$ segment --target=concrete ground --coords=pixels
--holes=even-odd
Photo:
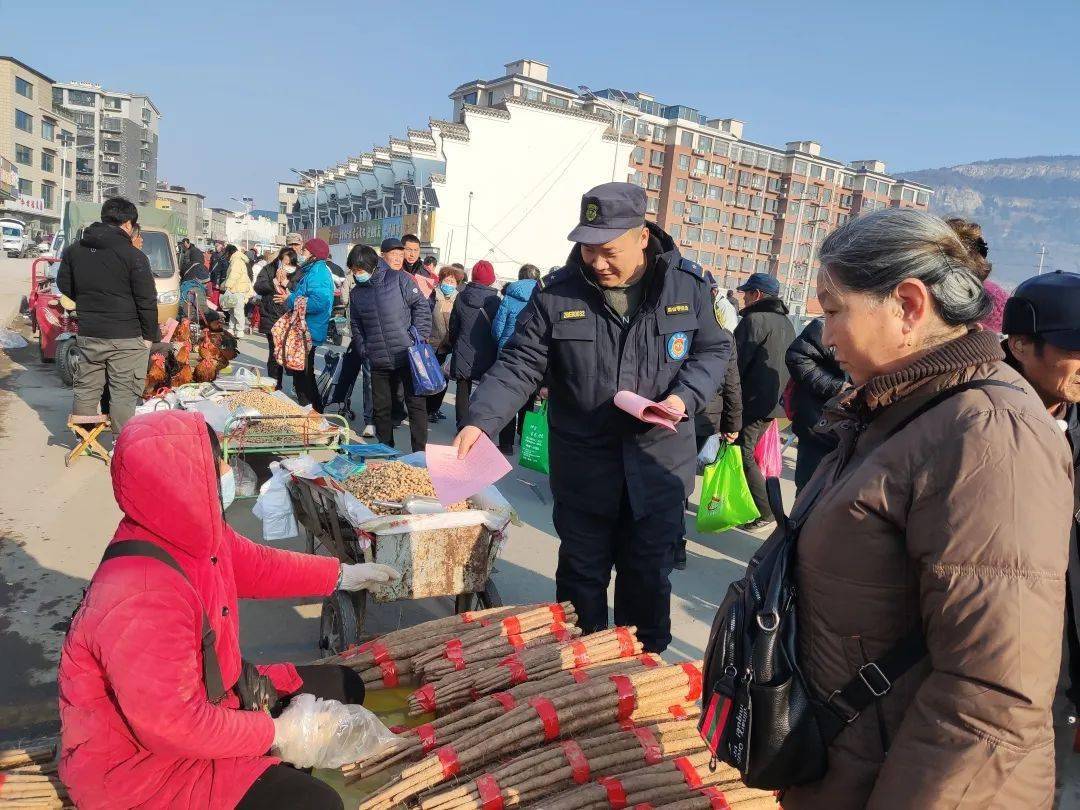
[[[0,354],[0,661],[0,740],[55,731],[57,721],[55,671],[63,638],[63,623],[71,614],[119,519],[106,466],[88,457],[65,469],[63,458],[72,441],[64,426],[70,407],[70,390],[63,387],[53,366],[40,363],[34,345]],[[673,661],[701,657],[715,609],[729,582],[738,577],[763,538],[737,531],[716,535],[696,533],[688,516],[688,570],[673,573],[672,623],[674,639],[666,657]],[[557,542],[551,524],[551,497],[546,476],[517,467],[498,484],[524,523],[513,529],[493,576],[507,604],[553,599]],[[241,640],[245,656],[257,662],[278,660],[307,661],[317,656],[320,601],[280,600],[241,603]],[[380,632],[452,611],[450,599],[429,600],[369,607],[366,631]],[[0,259],[0,325],[12,322],[28,283],[29,261]],[[1067,727],[1061,712],[1059,781],[1065,790],[1060,807],[1080,809],[1080,757],[1067,754],[1075,727]],[[238,501],[226,515],[233,527],[256,540],[261,540],[261,524],[250,512],[252,501]],[[242,340],[242,362],[265,363],[265,341],[259,336]],[[431,442],[449,444],[453,437],[452,418],[431,427]],[[793,498],[792,463],[789,457],[783,485],[788,502]],[[398,446],[409,445],[406,427],[397,431]],[[278,544],[282,547],[300,549],[299,538]],[[443,411],[452,415],[452,396],[448,396]],[[357,385],[354,408],[360,413],[360,391]]]

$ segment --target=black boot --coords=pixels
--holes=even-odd
[[[684,537],[677,542],[674,555],[674,566],[675,570],[685,570],[687,561],[686,550],[686,538]]]

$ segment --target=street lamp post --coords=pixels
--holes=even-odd
[[[313,238],[317,238],[318,220],[318,180],[317,175],[313,175],[292,168],[289,170],[306,180],[310,180],[313,183],[314,189],[313,224]]]
[[[57,230],[58,233],[64,227],[64,216],[66,208],[66,175],[68,161],[67,158],[69,149],[72,145],[73,137],[61,132],[60,140],[61,148],[61,190],[59,212],[59,224]]]

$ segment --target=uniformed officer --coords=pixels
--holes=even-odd
[[[606,589],[615,566],[615,623],[635,626],[646,651],[661,652],[670,644],[670,576],[675,546],[684,531],[684,499],[692,489],[695,470],[694,421],[683,419],[675,432],[641,422],[613,405],[613,396],[624,389],[692,415],[703,408],[719,388],[730,355],[731,343],[715,318],[708,280],[698,265],[682,258],[669,234],[645,220],[646,198],[643,188],[627,183],[606,183],[591,190],[582,197],[579,225],[568,236],[576,244],[566,265],[544,278],[519,318],[514,335],[473,395],[469,422],[454,441],[463,458],[482,432],[494,437],[547,378],[551,485],[555,498],[553,522],[561,541],[556,579],[557,599],[573,602],[585,633],[607,627]]]

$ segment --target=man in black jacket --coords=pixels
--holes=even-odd
[[[808,482],[819,463],[837,444],[835,437],[816,432],[816,427],[821,420],[825,404],[843,389],[847,381],[846,374],[836,361],[831,349],[823,345],[822,338],[824,322],[820,317],[811,321],[786,351],[786,365],[791,375],[792,387],[792,429],[799,441],[794,479],[798,492]]]
[[[150,345],[159,339],[156,289],[147,256],[131,244],[131,232],[138,219],[138,209],[128,200],[118,197],[107,200],[102,207],[100,222],[93,223],[84,230],[80,241],[71,245],[64,251],[57,277],[59,290],[76,302],[80,330],[75,343],[83,355],[74,383],[74,415],[95,415],[107,381],[110,398],[109,413],[113,432],[117,434],[132,415],[144,385]]]
[[[744,307],[740,314],[742,318],[734,331],[735,344],[743,398],[743,426],[738,441],[742,453],[744,469],[751,494],[761,517],[742,528],[751,532],[768,526],[774,519],[767,497],[764,477],[754,458],[754,450],[759,440],[774,418],[784,415],[780,402],[780,396],[788,381],[788,371],[784,361],[787,349],[795,337],[794,329],[788,318],[788,308],[779,298],[779,281],[766,273],[755,273],[738,289],[744,296]]]

